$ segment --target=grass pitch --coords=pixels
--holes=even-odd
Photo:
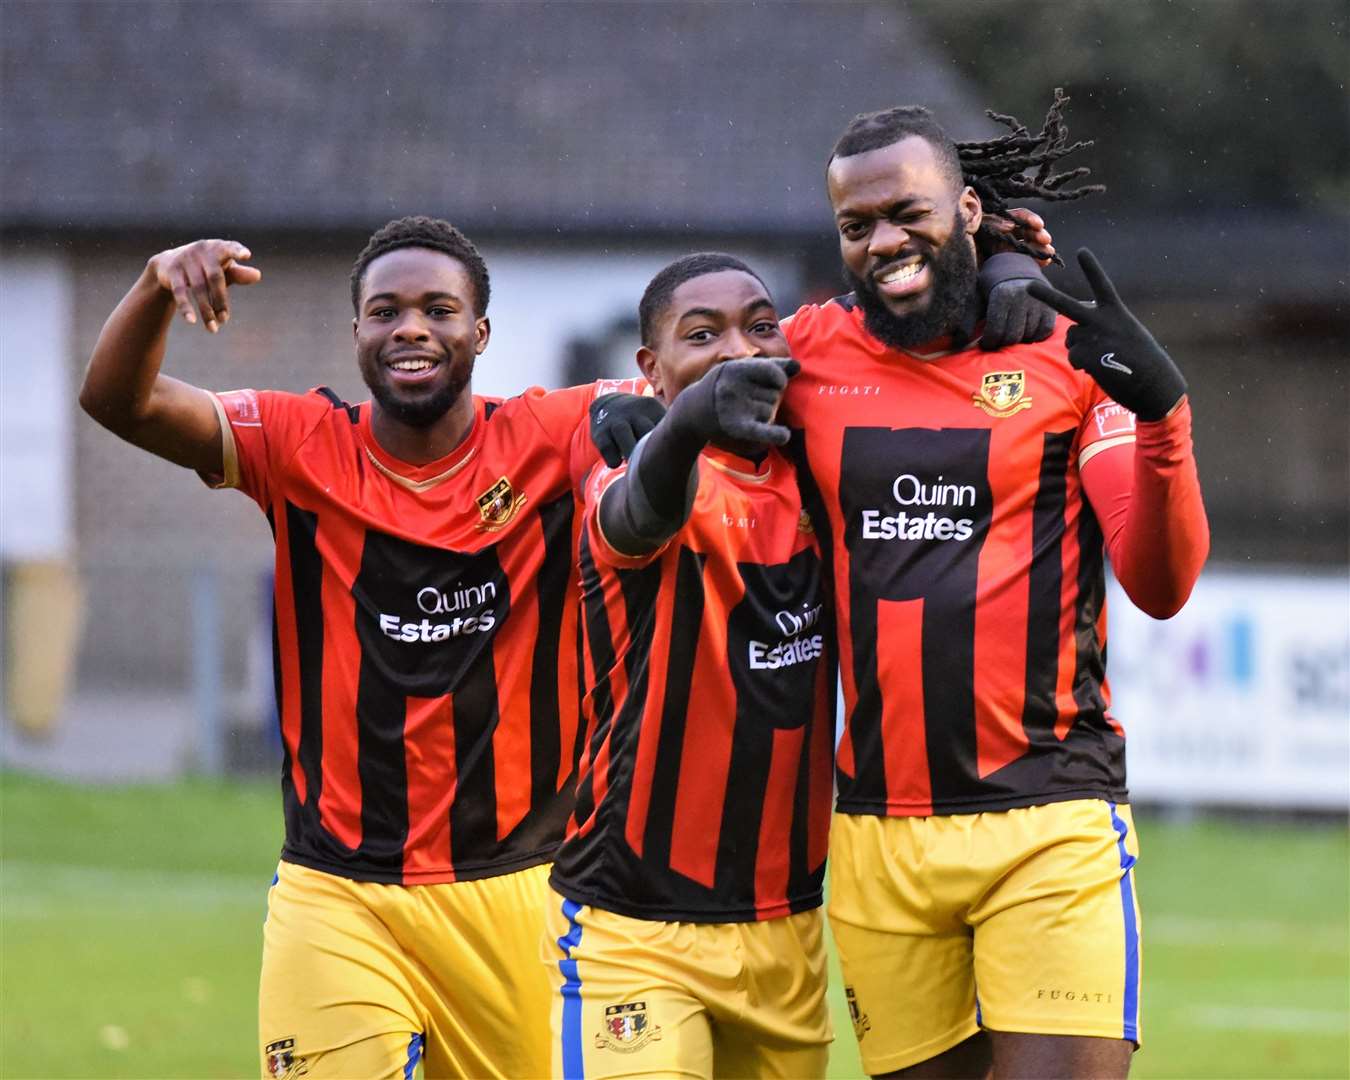
[[[281,839],[279,797],[274,785],[191,782],[163,787],[85,788],[4,773],[0,788],[0,1077],[255,1077],[256,989],[265,898]],[[1144,911],[1145,971],[1143,1006],[1145,1049],[1135,1059],[1134,1077],[1350,1077],[1350,846],[1344,826],[1277,825],[1207,820],[1183,826],[1141,814],[1138,884]],[[837,1034],[830,1077],[861,1076],[836,967],[831,988]]]

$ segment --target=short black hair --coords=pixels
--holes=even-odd
[[[912,105],[859,114],[853,118],[836,141],[830,156],[830,162],[839,157],[848,157],[889,146],[911,136],[921,137],[933,147],[944,172],[955,187],[963,187],[962,170],[957,146],[927,108]]]
[[[669,305],[676,289],[687,281],[712,273],[730,270],[743,272],[754,278],[769,291],[761,276],[740,259],[728,254],[716,252],[701,252],[684,256],[667,265],[653,277],[644,290],[639,306],[639,328],[643,345],[650,347],[653,341],[656,324]]]
[[[370,263],[380,256],[402,248],[424,248],[443,253],[459,261],[467,271],[474,293],[474,313],[481,318],[486,312],[490,296],[490,283],[487,267],[475,245],[459,230],[444,220],[418,215],[393,219],[373,233],[354,263],[350,278],[351,295],[354,310],[359,314],[361,289],[364,275]]]

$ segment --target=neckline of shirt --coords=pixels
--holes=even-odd
[[[880,340],[867,329],[862,308],[858,305],[850,313],[854,318],[860,331],[886,353],[897,354],[924,363],[932,363],[965,353],[978,348],[978,341],[983,332],[984,320],[980,320],[973,329],[971,339],[963,347],[925,351],[895,347]]]
[[[414,465],[395,457],[380,446],[370,426],[370,407],[361,408],[358,424],[358,432],[367,458],[378,471],[399,485],[414,491],[426,490],[449,479],[461,471],[476,455],[481,444],[484,425],[485,400],[475,395],[473,422],[470,430],[454,449],[439,459],[422,465]]]
[[[703,449],[702,455],[709,465],[734,478],[748,483],[761,484],[767,482],[772,475],[774,454],[770,450],[757,465],[753,460],[725,449],[710,444]]]

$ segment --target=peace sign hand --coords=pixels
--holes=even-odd
[[[1144,325],[1126,308],[1102,267],[1086,247],[1078,251],[1078,261],[1094,295],[1095,303],[1082,302],[1040,281],[1031,281],[1026,292],[1074,321],[1065,338],[1071,366],[1087,372],[1114,400],[1134,412],[1141,421],[1157,421],[1168,415],[1187,390],[1186,381],[1166,351],[1160,346]]]

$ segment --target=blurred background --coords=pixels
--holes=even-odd
[[[1113,596],[1110,671],[1141,823],[1148,971],[1139,1076],[1344,1076],[1350,1073],[1350,965],[1346,815],[1350,805],[1350,105],[1350,20],[1344,0],[932,0],[812,3],[29,2],[0,6],[0,512],[4,646],[0,758],[0,1073],[6,1076],[219,1076],[251,1074],[260,921],[280,837],[270,635],[270,532],[252,504],[121,443],[78,413],[75,390],[101,324],[153,252],[207,235],[247,242],[264,282],[235,294],[229,329],[217,337],[175,326],[165,371],[208,388],[331,386],[350,401],[364,398],[351,346],[348,270],[369,233],[392,217],[419,212],[448,218],[478,242],[493,276],[492,341],[474,376],[478,393],[502,394],[632,372],[638,295],[655,269],[691,249],[730,249],[763,271],[783,311],[843,291],[822,174],[831,144],[853,114],[903,103],[927,104],[958,140],[997,134],[986,107],[1039,127],[1056,86],[1068,91],[1070,134],[1095,142],[1076,156],[1109,191],[1085,202],[1039,206],[1070,266],[1049,272],[1060,288],[1086,293],[1071,252],[1087,244],[1189,377],[1214,554],[1190,604],[1174,621],[1156,624]],[[831,1075],[860,1076],[846,1013],[841,1016]]]

